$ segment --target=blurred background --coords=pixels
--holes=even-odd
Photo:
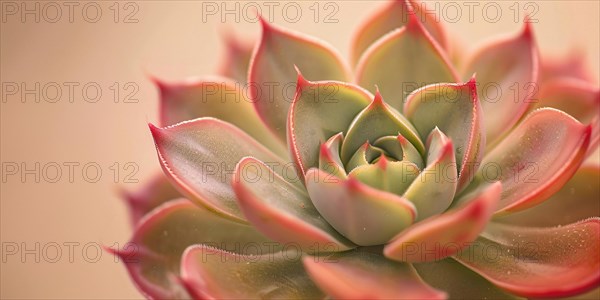
[[[223,54],[223,43],[218,33],[228,28],[248,37],[257,37],[260,31],[253,12],[256,8],[276,23],[323,39],[335,46],[347,57],[351,36],[363,18],[384,1],[348,1],[342,2],[307,0],[298,2],[170,1],[1,1],[0,58],[2,91],[1,114],[1,152],[2,172],[0,209],[1,217],[1,298],[85,298],[104,299],[141,298],[130,281],[124,267],[107,253],[101,251],[100,245],[120,247],[129,239],[131,232],[127,208],[117,193],[120,188],[134,190],[148,178],[160,171],[147,123],[157,121],[158,93],[146,74],[169,80],[214,73]],[[481,42],[495,35],[519,31],[526,12],[532,17],[536,37],[543,54],[562,55],[573,52],[583,56],[597,80],[600,67],[600,1],[566,1],[505,1],[493,2],[431,1],[427,2],[446,25],[454,41],[461,41],[461,48],[468,52]]]

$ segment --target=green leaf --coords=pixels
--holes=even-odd
[[[410,264],[396,262],[388,260],[380,254],[358,250],[341,253],[337,253],[328,257],[304,257],[304,264],[309,274],[315,283],[329,295],[337,299],[445,299],[445,293],[431,287],[422,280]]]
[[[257,231],[252,227],[225,219],[184,199],[180,199],[165,203],[154,210],[138,224],[131,242],[119,249],[111,249],[113,253],[117,254],[125,264],[133,280],[144,295],[151,298],[188,298],[187,292],[177,279],[179,275],[181,255],[188,246],[196,244],[210,245],[238,253],[249,254],[264,254],[278,251],[281,247]]]
[[[265,21],[261,17],[262,35],[258,48],[254,53],[250,64],[249,77],[249,88],[252,101],[258,114],[275,133],[279,136],[282,141],[286,141],[286,119],[290,105],[294,97],[296,78],[295,66],[301,69],[307,77],[316,80],[331,80],[348,81],[348,68],[344,64],[338,53],[330,46],[323,42],[296,32],[278,27]]]
[[[160,162],[165,173],[184,195],[195,202],[223,215],[241,222],[246,222],[238,206],[234,192],[231,186],[231,180],[235,166],[242,157],[253,156],[269,163],[281,173],[294,173],[284,161],[236,127],[228,123],[212,118],[203,118],[163,128],[150,126],[151,131],[154,138]],[[301,185],[298,179],[296,184]]]
[[[406,161],[388,161],[386,157],[381,157],[376,163],[359,166],[350,172],[350,176],[355,178],[373,188],[393,193],[399,196],[402,196],[411,183],[417,178],[420,171],[414,163]]]
[[[185,253],[182,262],[182,279],[195,298],[202,299],[322,299],[326,296],[315,286],[304,270],[301,259],[302,254],[292,249],[272,254],[252,255],[240,255],[200,245],[188,248]]]
[[[382,244],[386,242],[399,232],[412,224],[415,217],[415,211],[413,205],[405,199],[399,196],[372,188],[351,177],[347,180],[342,180],[318,169],[314,168],[308,171],[306,175],[306,184],[311,200],[321,215],[339,232],[357,245],[365,246]]]
[[[497,287],[484,278],[469,269],[453,259],[448,258],[434,262],[413,264],[413,266],[423,280],[435,288],[447,292],[449,299],[463,300],[464,299],[524,299],[515,296]]]
[[[326,81],[316,82],[307,81],[298,73],[297,91],[288,116],[288,134],[289,140],[288,144],[295,162],[302,175],[310,168],[318,166],[319,145],[327,140],[332,136],[341,132],[345,134],[356,115],[368,105],[373,96],[365,90],[355,85],[341,82]]]
[[[406,138],[400,134],[396,136],[385,136],[378,139],[373,143],[373,145],[382,149],[396,159],[402,161],[412,162],[417,166],[419,170],[423,169],[424,165],[423,159],[418,151]]]
[[[295,244],[305,252],[334,251],[344,251],[355,247],[324,220],[312,203],[305,190],[289,183],[287,178],[277,175],[261,161],[251,157],[247,157],[241,160],[237,166],[232,183],[237,196],[239,205],[247,218],[257,229],[273,239],[285,244]]]
[[[459,80],[455,70],[451,65],[446,55],[440,47],[425,30],[415,14],[410,13],[407,25],[402,28],[392,31],[376,42],[362,57],[357,67],[356,82],[360,85],[374,92],[377,86],[388,103],[397,110],[402,111],[404,99],[409,93],[418,88],[429,84],[443,82],[455,82]]]
[[[496,221],[509,224],[525,226],[546,227],[550,226],[565,225],[581,220],[592,217],[600,217],[600,184],[600,166],[596,164],[587,165],[585,163],[562,188],[545,201],[535,206],[507,216],[498,218]]]
[[[363,23],[357,31],[353,39],[351,50],[352,63],[356,64],[361,56],[369,47],[386,34],[393,30],[405,26],[409,19],[409,14],[413,11],[420,17],[419,19],[432,36],[443,48],[447,48],[448,43],[447,38],[441,24],[431,10],[425,7],[425,3],[417,3],[417,1],[396,0],[390,1],[384,6],[382,6]]]
[[[349,128],[344,140],[341,151],[341,157],[343,162],[347,163],[355,152],[366,142],[374,142],[378,139],[384,136],[395,135],[401,134],[411,142],[420,153],[425,153],[425,148],[416,130],[405,117],[396,111],[382,100],[381,94],[377,92],[373,101],[356,116]]]
[[[418,214],[417,220],[419,221],[443,212],[451,205],[456,191],[457,183],[457,179],[456,162],[453,148],[453,144],[439,129],[435,128],[429,136],[428,141],[427,166],[412,183],[403,196],[411,201],[415,206]]]
[[[477,94],[479,95],[485,119],[484,119],[487,135],[486,140],[490,148],[498,143],[502,137],[519,121],[534,100],[533,96],[538,90],[537,80],[539,65],[538,52],[530,24],[526,21],[524,30],[517,36],[493,41],[479,48],[466,65],[464,76],[470,76],[476,73],[478,80]]]
[[[468,248],[453,258],[481,275],[496,285],[512,293],[530,298],[555,298],[575,295],[597,287],[600,277],[600,218],[592,218],[580,222],[561,227],[541,228],[532,228],[495,224],[491,224],[478,239]]]
[[[449,137],[453,142],[458,171],[458,191],[462,190],[472,179],[482,158],[485,147],[485,132],[483,128],[483,119],[479,101],[477,97],[475,78],[464,84],[435,84],[424,87],[416,91],[408,97],[404,110],[405,115],[420,133],[421,138],[425,139],[432,130],[437,127]]]
[[[340,151],[341,145],[343,141],[343,133],[338,133],[330,138],[327,142],[321,145],[321,149],[319,157],[319,169],[320,169],[340,178],[345,179],[347,176],[345,169],[340,157]]]
[[[497,203],[500,197],[501,184],[497,182],[466,196],[466,204],[415,224],[396,236],[384,249],[385,256],[394,260],[416,263],[438,260],[451,256],[470,245],[484,229],[496,208]]]
[[[154,79],[160,90],[160,123],[165,126],[202,117],[213,117],[233,124],[282,157],[287,157],[285,145],[275,137],[260,119],[253,107],[252,103],[241,89],[240,84],[229,79],[212,76],[200,79],[191,79],[177,83],[169,83]]]
[[[573,118],[563,112],[550,108],[543,108],[533,112],[490,153],[486,155],[472,185],[473,187],[498,180],[502,182],[503,190],[497,213],[498,216],[515,212],[534,206],[544,201],[556,192],[570,179],[582,162],[590,140],[590,127],[583,125]]]

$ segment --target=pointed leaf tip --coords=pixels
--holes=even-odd
[[[524,22],[524,25],[522,33],[522,37],[528,40],[532,40],[534,37],[531,18],[529,15],[526,15],[523,22]]]
[[[302,90],[305,87],[309,85],[310,85],[310,81],[307,80],[301,72],[297,65],[294,64],[294,67],[297,73],[297,83],[296,90],[297,92]],[[296,100],[295,98],[294,101]]]
[[[406,26],[406,30],[410,32],[414,32],[423,30],[421,23],[416,13],[409,3],[407,3],[409,9],[408,16],[408,20],[405,26]]]
[[[159,137],[161,133],[161,128],[156,126],[153,124],[149,122],[148,125],[150,131],[152,135],[154,140],[156,141]]]

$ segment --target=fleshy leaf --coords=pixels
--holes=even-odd
[[[485,133],[481,109],[477,95],[475,78],[464,84],[435,84],[424,87],[409,95],[404,110],[404,114],[412,123],[418,131],[423,139],[436,127],[446,134],[453,142],[458,170],[458,191],[462,190],[471,180],[476,170],[475,166],[480,163],[485,147]]]
[[[253,156],[263,161],[268,162],[280,172],[285,172],[286,176],[290,174],[295,174],[293,170],[289,170],[289,166],[274,154],[233,125],[213,118],[202,118],[172,126],[161,128],[150,126],[155,142],[161,166],[167,175],[184,195],[198,203],[205,206],[214,211],[242,222],[246,221],[237,204],[235,194],[231,186],[231,180],[235,166],[242,157]]]
[[[477,91],[483,112],[486,131],[486,140],[489,147],[497,144],[498,140],[516,124],[526,112],[530,104],[534,102],[533,96],[537,91],[538,73],[539,65],[537,48],[529,22],[526,20],[524,29],[519,35],[505,39],[493,41],[479,48],[466,65],[464,76],[469,76],[476,73],[478,82]]]
[[[362,246],[384,244],[396,234],[410,225],[414,220],[416,212],[413,205],[405,199],[396,195],[368,187],[368,186],[351,177],[347,180],[342,180],[318,169],[314,168],[307,172],[305,181],[308,192],[313,203],[322,216],[340,233],[356,244]]]
[[[540,66],[540,82],[544,84],[548,81],[559,78],[570,78],[583,80],[589,82],[594,82],[594,79],[587,67],[589,63],[585,61],[585,53],[578,49],[574,49],[569,53],[559,56],[554,56],[546,57],[542,55]]]
[[[405,117],[396,111],[386,103],[384,101],[379,92],[377,91],[373,101],[356,116],[350,125],[342,145],[341,154],[342,161],[347,163],[355,152],[366,142],[374,142],[379,138],[384,136],[401,134],[411,142],[420,153],[425,153],[424,146],[416,130]]]
[[[522,299],[506,292],[495,286],[487,280],[469,269],[453,259],[448,258],[434,262],[413,264],[419,275],[429,284],[435,288],[442,290],[449,294],[449,299],[454,299],[458,300],[467,299]]]
[[[443,82],[457,82],[458,78],[446,55],[440,47],[425,30],[415,14],[410,13],[407,25],[402,28],[392,31],[380,39],[367,50],[361,58],[357,68],[356,80],[358,84],[374,92],[376,84],[389,105],[400,111],[403,109],[403,101],[408,94],[418,88],[429,84]]]
[[[536,107],[552,107],[563,111],[574,117],[582,123],[592,125],[592,135],[589,150],[595,149],[600,140],[600,88],[582,80],[567,78],[562,78],[549,81],[543,85],[539,93],[540,102],[536,103]],[[591,154],[590,150],[587,155]]]
[[[417,1],[393,0],[382,6],[361,25],[353,39],[351,50],[351,57],[353,64],[357,63],[361,55],[375,42],[386,34],[394,30],[405,26],[408,21],[410,12],[414,11],[427,30],[438,43],[445,49],[448,42],[440,22],[436,20],[437,17],[429,10],[425,7],[425,3],[417,3]]]
[[[315,286],[304,269],[302,263],[302,254],[292,247],[287,251],[270,254],[256,255],[240,255],[200,245],[188,248],[184,254],[181,265],[183,281],[192,295],[199,299],[323,299],[325,295]]]
[[[356,115],[368,105],[373,96],[365,90],[355,85],[346,83],[329,81],[314,82],[306,81],[302,75],[298,74],[297,91],[288,116],[288,144],[293,158],[302,176],[310,168],[318,166],[319,145],[335,134],[341,133],[345,134]]]
[[[397,195],[402,196],[406,190],[417,177],[420,172],[416,165],[411,162],[405,161],[389,161],[384,157],[380,157],[377,163],[360,166],[351,171],[350,175],[362,182],[373,188],[393,193]]]
[[[346,164],[346,171],[350,172],[354,169],[360,166],[367,165],[369,164],[377,158],[384,154],[382,149],[374,147],[367,142],[365,142],[352,156]]]
[[[319,169],[320,169],[340,178],[345,179],[347,176],[343,163],[341,162],[340,153],[341,144],[343,141],[343,133],[338,133],[322,144],[319,157]]]
[[[246,93],[241,90],[242,86],[230,79],[217,77],[209,77],[200,79],[191,79],[178,83],[168,83],[155,78],[154,80],[160,90],[160,123],[165,126],[202,117],[213,117],[230,123],[243,130],[262,144],[271,149],[282,157],[286,157],[285,145],[275,137],[260,119],[253,108],[252,102],[246,97]]]
[[[222,60],[218,73],[223,76],[234,79],[237,83],[246,84],[250,60],[251,58],[254,46],[254,42],[243,38],[229,30],[222,33],[223,39],[225,43],[225,55]]]
[[[410,162],[414,163],[418,168],[420,170],[424,168],[424,164],[423,159],[418,151],[406,138],[400,134],[396,136],[385,136],[378,139],[373,143],[373,145],[386,151],[390,155],[398,160]]]
[[[306,76],[312,80],[331,80],[348,81],[348,70],[335,50],[323,42],[286,29],[280,28],[267,22],[261,18],[262,30],[262,38],[252,57],[249,72],[249,89],[252,101],[258,114],[273,131],[280,137],[282,141],[286,141],[286,119],[290,105],[293,101],[296,83],[296,73],[295,66],[302,70]]]
[[[440,213],[446,210],[451,204],[455,194],[457,185],[457,178],[456,161],[453,148],[453,144],[439,129],[435,128],[429,136],[428,141],[427,166],[412,183],[403,196],[411,201],[415,206],[418,213],[418,221]]]
[[[584,164],[564,186],[547,200],[535,206],[513,214],[503,217],[497,219],[498,222],[524,226],[541,226],[545,227],[549,226],[566,225],[581,220],[592,217],[600,217],[600,180],[600,166],[596,164],[588,165]]]
[[[490,153],[486,155],[472,185],[476,186],[484,182],[492,182],[498,180],[502,182],[503,190],[497,213],[500,215],[518,211],[535,205],[543,201],[559,190],[571,177],[580,165],[583,159],[589,143],[590,133],[590,128],[583,125],[573,118],[561,111],[550,108],[542,108],[531,113]]]
[[[281,249],[281,245],[271,241],[252,227],[222,218],[184,199],[168,202],[158,207],[140,222],[131,241],[120,249],[111,249],[125,264],[133,280],[142,293],[148,297],[157,299],[172,298],[188,298],[187,294],[179,282],[179,263],[182,254],[187,247],[194,244],[202,244],[211,245],[239,253],[252,254],[263,254],[273,252]]]
[[[123,197],[127,202],[130,213],[131,221],[134,226],[141,220],[140,219],[155,208],[168,201],[181,197],[181,195],[167,179],[163,172],[154,176],[139,189],[133,192],[126,191],[122,191]]]
[[[337,253],[328,257],[303,257],[304,265],[309,275],[318,286],[329,295],[336,299],[445,299],[445,293],[431,287],[424,282],[410,264],[396,262],[388,260],[380,254],[358,250],[341,253]]]
[[[238,198],[238,203],[248,220],[259,230],[269,237],[282,243],[289,243],[299,246],[304,252],[337,251],[344,251],[355,247],[324,220],[312,203],[305,190],[292,185],[283,177],[276,174],[262,162],[251,157],[246,157],[240,161],[236,168],[232,184]]]
[[[600,218],[594,218],[561,227],[543,228],[532,228],[495,224],[490,225],[473,245],[454,257],[459,261],[496,285],[512,293],[526,297],[534,298],[547,297],[564,297],[578,294],[597,287],[600,281]]]
[[[436,216],[429,218],[410,227],[394,238],[384,249],[385,256],[391,259],[413,263],[439,260],[455,254],[468,246],[473,242],[484,229],[494,212],[501,193],[501,184],[497,182],[467,196],[466,204]]]

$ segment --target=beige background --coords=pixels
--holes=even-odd
[[[1,187],[1,240],[4,247],[25,245],[30,249],[39,243],[41,253],[44,248],[49,251],[36,262],[33,253],[21,258],[20,254],[2,257],[0,289],[2,298],[140,298],[132,286],[123,266],[105,253],[94,263],[96,244],[112,245],[126,242],[131,233],[126,209],[115,192],[119,186],[134,190],[137,184],[124,182],[124,169],[115,184],[111,164],[132,162],[140,168],[134,177],[141,181],[159,170],[147,124],[157,120],[157,91],[144,75],[144,71],[169,79],[178,79],[193,75],[210,74],[215,70],[222,47],[217,32],[223,25],[218,15],[202,20],[202,3],[192,1],[146,1],[132,2],[139,9],[134,16],[139,23],[121,23],[133,7],[120,3],[119,23],[114,22],[113,2],[96,2],[104,13],[96,24],[82,19],[81,4],[75,11],[73,23],[68,22],[67,7],[61,2],[53,2],[63,8],[63,15],[57,23],[48,23],[42,18],[37,24],[31,15],[22,23],[19,16],[8,16],[1,24],[1,81],[34,84],[77,82],[73,104],[64,94],[69,90],[63,86],[63,95],[59,103],[35,103],[31,95],[24,104],[18,96],[9,96],[1,106],[1,162],[24,164],[31,169],[36,164],[80,162],[71,184],[63,166],[63,175],[57,183],[44,182],[36,183],[31,174],[22,182],[18,175],[8,177]],[[498,33],[516,31],[522,24],[514,22],[516,7],[520,12],[537,8],[535,30],[541,49],[546,52],[561,54],[576,46],[583,50],[593,72],[598,76],[600,46],[599,1],[534,1],[532,6],[524,7],[524,2],[500,2],[502,15],[498,23],[486,22],[480,6],[473,11],[474,23],[469,22],[467,7],[458,1],[462,14],[459,22],[448,25],[452,33],[459,33],[470,49],[477,42]],[[299,22],[287,23],[280,8],[274,8],[274,22],[326,39],[346,56],[351,33],[365,14],[380,3],[373,1],[350,1],[337,4],[336,23],[314,22],[314,11],[310,8],[316,1],[300,1],[302,16]],[[115,81],[122,85],[131,81],[140,88],[135,96],[139,103],[114,103],[110,87]],[[251,35],[258,34],[258,24],[244,21],[253,18],[249,9],[246,15],[243,9],[237,12],[241,22],[236,23],[234,14],[227,16],[229,25]],[[98,103],[86,103],[81,96],[82,86],[88,82],[97,82],[104,93]],[[95,183],[86,182],[81,173],[81,165],[94,162],[102,169],[102,177]],[[446,19],[454,18],[453,6],[439,6]],[[55,253],[51,243],[61,244],[62,256],[52,263]],[[71,258],[64,243],[79,243]],[[320,1],[321,22],[329,11]],[[88,256],[82,255],[82,247],[88,243]],[[52,18],[54,13],[49,6],[46,17]],[[294,17],[290,7],[288,19]]]

